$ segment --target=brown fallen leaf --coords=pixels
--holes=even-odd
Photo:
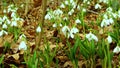
[[[12,56],[15,60],[19,60],[19,53],[15,54],[12,55]]]

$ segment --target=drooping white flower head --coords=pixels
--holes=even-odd
[[[76,18],[75,23],[79,24],[77,23],[81,23],[80,19],[77,19]]]
[[[75,34],[80,31],[78,29],[74,27],[71,29],[70,30],[68,26],[64,26],[62,29],[63,34],[66,36],[68,37],[66,38],[74,38],[74,34]]]
[[[84,12],[88,11],[84,8],[81,10]]]
[[[118,46],[116,46],[113,51],[113,53],[114,53],[118,54],[120,51],[120,47]]]
[[[52,18],[52,17],[51,13],[47,13],[45,16],[45,20],[51,20]]]
[[[57,25],[55,22],[53,25],[54,28],[58,26]]]
[[[19,45],[19,48],[17,49],[21,50],[24,49],[22,50],[27,50],[27,46],[25,42],[26,41],[21,41]]]
[[[80,6],[78,4],[77,9],[80,10]]]
[[[68,33],[68,39],[69,37],[74,38],[74,34],[75,34],[80,31],[76,28],[74,26],[70,31],[69,35]]]
[[[17,21],[12,21],[11,24],[11,26],[17,26]]]
[[[67,34],[68,32],[69,34],[70,30],[68,26],[64,26],[62,29],[63,34],[66,36]]]
[[[41,32],[41,27],[39,25],[36,30],[37,33]]]
[[[4,23],[2,26],[2,28],[7,29],[7,25]]]
[[[9,33],[4,30],[1,30],[0,33],[0,37],[4,35],[5,33],[7,35]]]
[[[60,6],[60,8],[65,8],[65,4],[64,6],[63,2]]]
[[[70,3],[66,0],[65,3],[67,5]]]
[[[98,40],[97,36],[96,36],[90,32],[89,34],[86,34],[86,37],[89,41],[94,40],[97,42]]]
[[[70,32],[75,34],[80,31],[76,28],[74,27],[73,27]]]
[[[110,7],[109,7],[105,10],[107,11],[111,11],[111,13],[113,9]]]
[[[71,9],[68,13],[68,15],[72,15],[74,13],[74,9]]]
[[[109,44],[112,43],[112,38],[113,37],[109,36],[108,35],[107,40]]]
[[[95,9],[101,9],[101,5],[97,3],[95,6]]]
[[[2,20],[4,20],[2,21],[8,20],[7,16],[4,15]]]

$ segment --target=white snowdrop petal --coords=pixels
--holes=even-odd
[[[67,0],[65,2],[66,6],[67,5],[69,4]]]
[[[101,9],[101,5],[97,4],[95,5],[95,9]]]
[[[120,51],[120,47],[118,46],[117,46],[113,49],[113,53],[114,53],[118,54]]]
[[[64,6],[63,2],[60,6],[60,8],[65,8],[65,4]]]
[[[56,26],[57,28],[57,24],[53,24],[54,29]]]
[[[90,32],[89,34],[86,34],[86,37],[89,41],[94,40],[97,42],[98,40],[97,36],[96,36]]]
[[[39,32],[37,33],[41,32],[41,27],[39,25],[36,30],[36,32]]]
[[[17,22],[16,21],[12,21],[11,26],[17,26]]]
[[[76,18],[75,23],[81,23],[81,22],[78,18],[77,20]]]
[[[21,49],[26,50],[27,50],[27,46],[25,42],[26,41],[21,41],[18,49],[21,50]]]
[[[0,31],[0,38],[3,34],[3,31]]]
[[[108,43],[112,43],[112,39],[111,36],[108,36],[107,39]]]
[[[4,24],[3,23],[2,28],[6,29],[8,27],[6,26],[8,25]]]

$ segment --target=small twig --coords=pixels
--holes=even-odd
[[[99,14],[99,13],[92,10],[87,9],[87,11],[95,14]]]

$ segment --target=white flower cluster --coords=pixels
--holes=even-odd
[[[63,34],[66,36],[68,37],[66,38],[74,38],[74,34],[75,34],[80,31],[78,29],[74,27],[71,29],[67,26],[64,26],[62,29]]]
[[[109,25],[114,23],[113,17],[114,18],[116,19],[117,18],[117,14],[112,12],[112,8],[110,7],[109,6],[106,10],[106,12],[103,16],[103,19],[101,23],[101,27],[105,27]]]
[[[89,34],[86,34],[86,37],[89,41],[94,40],[97,42],[98,40],[97,36],[96,36],[90,32]]]
[[[20,22],[23,22],[23,19],[18,17],[17,12],[18,7],[17,9],[13,4],[9,6],[8,5],[8,10],[5,10],[4,8],[3,12],[6,13],[12,12],[11,13],[11,17],[10,18],[6,16],[8,15],[4,15],[3,17],[0,17],[0,26],[1,24],[3,29],[7,29],[9,24],[11,26],[16,26],[17,28],[18,22],[22,21]],[[7,34],[7,31],[3,30],[1,30],[1,35],[0,36],[2,36],[2,34]]]
[[[45,20],[57,19],[61,17],[63,13],[63,11],[59,9],[57,9],[53,11],[49,10],[48,11],[48,12],[45,16]]]
[[[72,15],[74,12],[77,5],[75,1],[73,0],[65,0],[64,3],[63,2],[60,6],[60,8],[65,8],[65,6],[69,6],[73,9],[70,9],[70,12],[69,10],[68,15]],[[80,6],[78,6],[77,9],[80,9]]]

